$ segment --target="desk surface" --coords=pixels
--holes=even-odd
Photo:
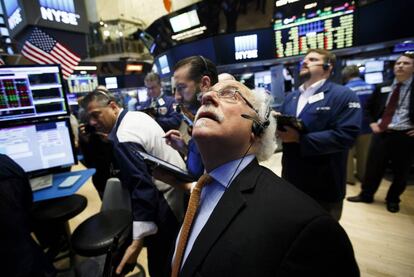
[[[40,190],[33,192],[33,201],[38,201],[55,198],[67,196],[74,194],[96,171],[95,169],[88,169],[84,170],[53,174],[53,186],[45,189]],[[70,187],[64,188],[59,188],[59,186],[67,177],[71,176],[75,176],[78,175],[82,176]]]

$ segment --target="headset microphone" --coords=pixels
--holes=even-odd
[[[246,118],[244,119],[253,120],[252,131],[255,136],[260,136],[268,126],[270,124],[269,120],[264,121],[266,122],[261,122],[258,118],[251,116],[247,114],[241,114],[241,117]]]

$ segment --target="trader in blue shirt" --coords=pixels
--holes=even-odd
[[[361,131],[357,138],[354,146],[349,151],[347,167],[347,184],[355,184],[356,182],[355,175],[359,181],[362,181],[365,174],[365,170],[372,131],[369,125],[370,123],[367,112],[364,112],[361,123]],[[356,93],[360,101],[362,110],[365,111],[368,98],[371,96],[375,88],[374,85],[366,83],[364,80],[359,77],[360,74],[358,66],[354,65],[350,65],[345,67],[342,71],[342,76],[345,86],[349,88]],[[356,171],[355,173],[354,158],[356,159]]]
[[[281,114],[297,117],[302,120],[305,130],[300,132],[290,127],[285,127],[285,131],[277,130],[277,134],[283,143],[282,170],[282,177],[312,197],[336,219],[339,220],[342,212],[343,199],[345,195],[346,181],[346,166],[348,151],[352,146],[360,130],[361,114],[361,108],[359,100],[356,94],[348,88],[333,83],[328,80],[334,67],[336,59],[335,55],[323,49],[310,49],[304,58],[300,73],[300,77],[305,80],[301,87],[287,96],[280,109]]]
[[[147,101],[139,109],[145,111],[155,119],[165,132],[169,130],[178,128],[181,122],[182,118],[180,114],[176,112],[174,108],[175,102],[174,97],[163,94],[162,91],[160,76],[157,74],[152,72],[147,74],[144,80],[145,85],[147,89],[147,93],[148,97]]]

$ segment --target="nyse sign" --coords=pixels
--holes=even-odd
[[[257,36],[256,34],[252,35],[242,36],[236,37],[234,38],[235,46],[235,59],[237,60],[250,59],[258,58]]]
[[[8,19],[8,22],[10,30],[12,30],[21,22],[22,22],[21,8],[17,8]]]
[[[78,20],[80,16],[79,14],[58,10],[57,10],[50,8],[40,7],[41,15],[44,20],[54,21],[60,23],[68,24],[73,25],[78,25]]]

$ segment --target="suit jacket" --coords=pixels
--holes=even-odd
[[[181,277],[194,276],[236,276],[241,277],[246,276],[359,276],[359,271],[354,256],[351,244],[345,232],[337,222],[320,208],[317,203],[269,170],[259,165],[257,160],[253,160],[235,179],[224,193],[196,240],[190,253],[180,273]]]
[[[386,102],[390,93],[392,92],[392,89],[385,89],[392,85],[392,82],[387,82],[382,84],[378,85],[374,92],[367,102],[367,107],[368,115],[370,123],[377,122],[381,118],[386,106]],[[411,83],[410,95],[409,96],[410,101],[409,108],[409,117],[411,122],[414,123],[414,79]]]
[[[0,222],[1,226],[0,231],[1,242],[0,255],[2,258],[1,268],[2,276],[56,276],[56,272],[53,266],[40,247],[31,237],[30,210],[32,206],[32,193],[29,181],[23,169],[6,155],[0,154]]]
[[[326,202],[337,202],[342,200],[345,195],[347,154],[349,149],[353,144],[360,131],[362,113],[358,97],[353,91],[348,88],[327,81],[313,94],[321,97],[308,103],[307,103],[298,117],[304,122],[305,132],[301,134],[300,143],[283,143],[282,177],[315,199]],[[295,116],[300,92],[296,91],[289,94],[280,108],[282,114]]]

